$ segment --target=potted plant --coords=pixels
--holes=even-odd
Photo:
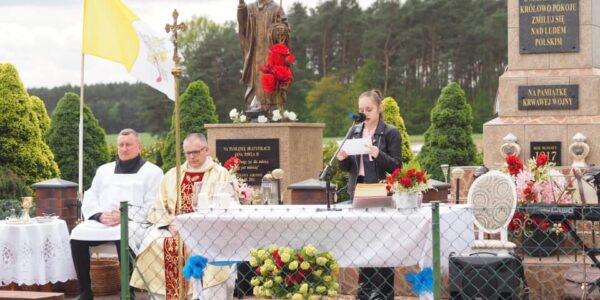
[[[428,183],[428,176],[426,172],[416,168],[404,169],[396,168],[393,172],[386,177],[386,188],[389,193],[393,193],[392,198],[397,208],[416,208],[420,205],[419,194],[431,187]]]

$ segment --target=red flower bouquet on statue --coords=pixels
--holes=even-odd
[[[277,106],[281,112],[283,110],[283,106],[286,100],[287,92],[293,80],[293,75],[290,68],[295,60],[295,56],[290,51],[288,47],[283,44],[275,44],[270,49],[269,55],[267,58],[267,64],[258,68],[263,74],[261,81],[263,89],[267,94],[275,94]]]
[[[254,197],[254,189],[250,186],[245,183],[243,179],[239,178],[238,172],[242,163],[240,159],[236,156],[232,156],[225,162],[224,166],[229,172],[234,182],[234,186],[236,190],[238,198],[242,204],[251,204]]]

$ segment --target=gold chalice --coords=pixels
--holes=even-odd
[[[30,221],[29,211],[32,206],[32,203],[33,197],[29,196],[25,196],[27,197],[22,197],[22,206],[23,208],[20,219],[19,221],[22,223],[29,223]]]

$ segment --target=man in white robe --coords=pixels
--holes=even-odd
[[[82,209],[84,221],[74,228],[71,234],[71,250],[80,288],[80,293],[76,300],[86,300],[93,299],[90,276],[90,257],[89,248],[98,245],[109,242],[115,243],[119,254],[120,237],[120,214],[119,210],[121,201],[129,201],[129,246],[133,253],[137,254],[138,248],[149,225],[144,225],[149,208],[157,195],[158,187],[163,176],[162,170],[155,165],[142,159],[140,155],[142,148],[140,137],[137,132],[132,129],[123,129],[118,136],[118,160],[101,166],[97,170],[91,186],[84,194]]]
[[[183,148],[187,161],[180,166],[181,194],[181,203],[177,203],[176,168],[172,168],[164,176],[159,189],[159,196],[155,201],[148,215],[148,221],[153,224],[142,244],[136,263],[137,267],[132,276],[131,286],[146,290],[153,294],[158,299],[163,298],[156,296],[163,295],[167,300],[174,299],[179,299],[179,281],[181,269],[178,264],[178,243],[182,242],[178,234],[178,230],[174,220],[176,215],[193,212],[193,189],[195,183],[202,183],[201,192],[210,194],[218,183],[226,183],[231,180],[229,173],[226,169],[213,161],[209,154],[206,138],[201,133],[190,133],[183,142]],[[205,288],[215,287],[228,279],[230,274],[230,267],[217,267],[210,265],[205,269],[204,284]],[[189,287],[185,287],[186,295],[192,291]],[[189,253],[190,248],[184,251]]]

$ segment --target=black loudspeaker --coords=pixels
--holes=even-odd
[[[449,286],[451,299],[456,300],[509,300],[526,299],[528,296],[520,297],[522,284],[525,284],[523,267],[521,259],[515,256],[497,256],[487,253],[475,253],[468,256],[450,256],[449,261]]]

